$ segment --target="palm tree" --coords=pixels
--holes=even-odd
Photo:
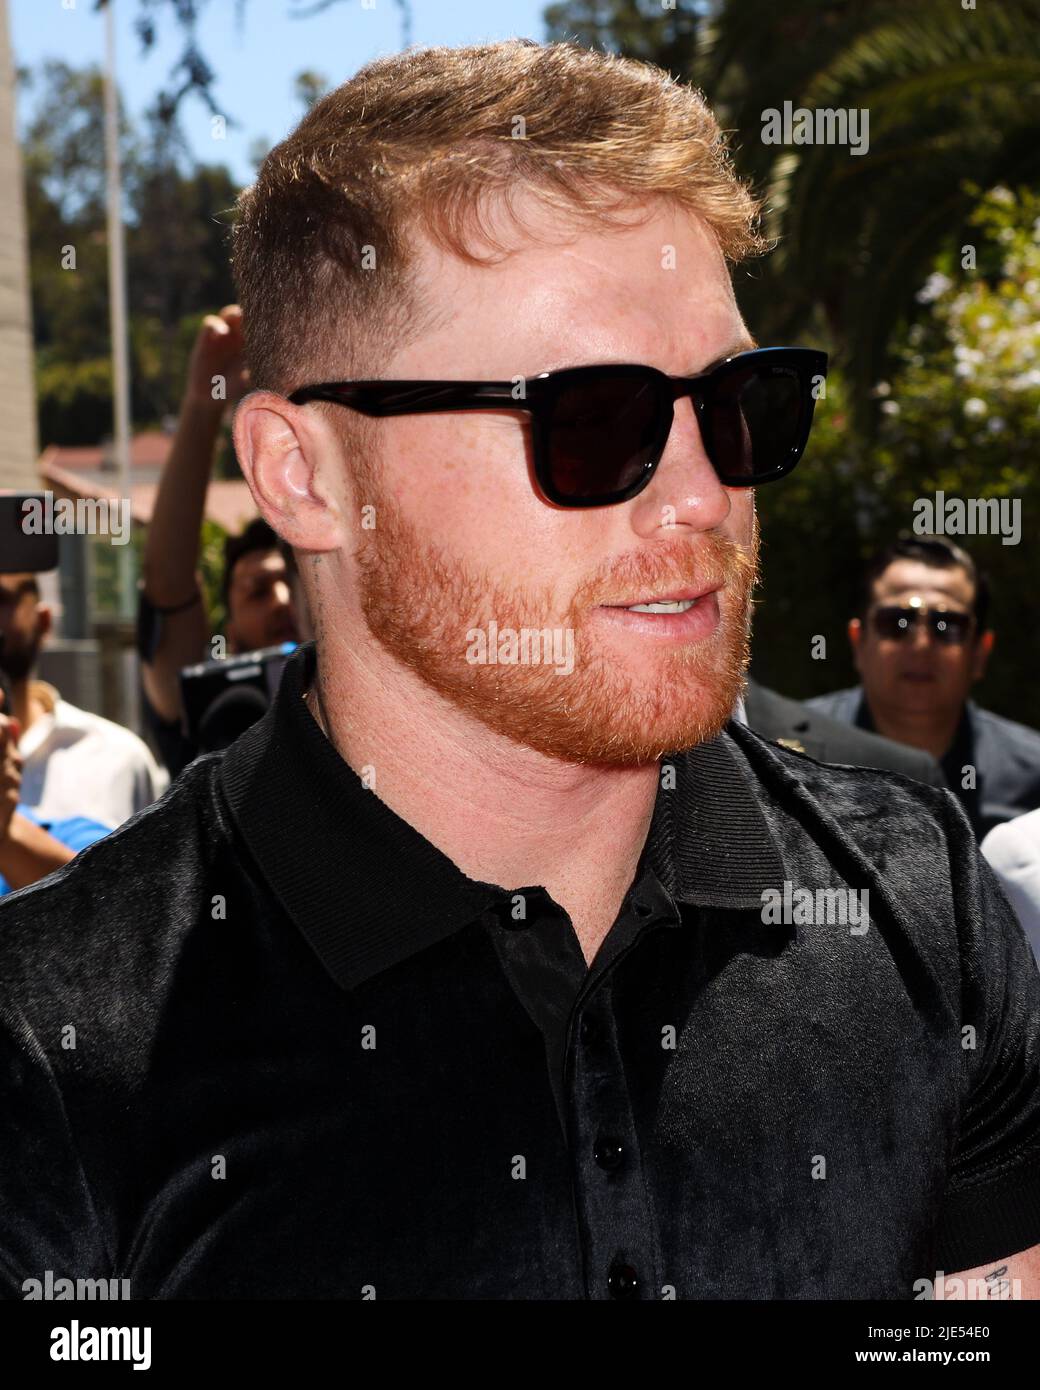
[[[747,166],[766,181],[766,229],[778,238],[777,249],[753,292],[757,322],[786,337],[817,313],[825,320],[847,372],[854,407],[865,422],[872,387],[885,373],[888,347],[899,324],[915,312],[915,298],[939,251],[972,243],[968,220],[981,189],[1040,181],[1040,0],[1008,0],[966,11],[940,0],[916,0],[914,6],[827,4],[790,0],[778,21],[775,4],[744,0],[721,11],[702,34],[699,64],[706,86],[730,97],[728,118],[742,133]],[[804,108],[869,111],[869,151],[860,158],[839,145],[762,146],[761,112],[786,100]],[[806,26],[802,48],[790,44],[791,26],[808,25],[825,20],[816,38]],[[760,24],[773,29],[773,45],[762,43]],[[843,20],[838,42],[835,20]]]
[[[560,0],[547,6],[543,14],[547,41],[561,42],[573,40],[587,47],[598,47],[632,58],[652,62],[682,77],[690,75],[696,58],[698,30],[703,21],[703,5],[691,8],[687,0],[678,0],[674,9],[664,9],[660,0]]]
[[[549,38],[567,38],[652,61],[702,88],[728,133],[739,173],[752,180],[765,203],[764,229],[777,240],[774,254],[737,276],[740,300],[759,336],[777,341],[823,331],[847,373],[853,407],[861,426],[872,424],[871,389],[885,375],[888,349],[900,324],[916,313],[915,297],[939,252],[971,243],[968,217],[981,190],[1001,184],[1036,183],[1040,177],[1040,0],[1007,0],[967,10],[947,0],[706,0],[681,19],[652,0],[568,0],[545,11]],[[790,101],[794,108],[869,111],[869,148],[862,156],[841,145],[775,145],[763,143],[763,113]]]

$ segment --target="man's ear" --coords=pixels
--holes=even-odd
[[[338,499],[327,486],[321,462],[331,463],[338,457],[338,441],[321,416],[270,391],[257,391],[246,395],[236,408],[233,426],[234,446],[238,461],[261,515],[278,534],[299,550],[322,552],[334,550],[342,545],[342,516]]]
[[[38,604],[36,610],[38,639],[42,641],[53,629],[53,610],[49,604]]]
[[[862,637],[862,622],[857,616],[848,621],[847,632],[852,652],[853,659],[856,669],[860,670],[859,656]]]
[[[981,679],[985,673],[989,658],[995,643],[995,631],[986,629],[978,638],[972,658],[971,674],[973,683]]]

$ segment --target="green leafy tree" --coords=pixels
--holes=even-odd
[[[1040,679],[1040,650],[1032,639],[1036,630],[1036,560],[1030,536],[1040,509],[1040,482],[1035,465],[1040,443],[1040,201],[1036,189],[998,187],[983,196],[978,189],[965,250],[937,255],[915,296],[922,313],[893,347],[891,375],[872,388],[881,419],[875,438],[864,439],[853,428],[847,381],[840,369],[831,375],[806,457],[790,477],[757,493],[763,529],[763,582],[755,629],[756,675],[802,698],[856,681],[845,636],[845,621],[854,611],[864,560],[900,531],[912,531],[928,519],[920,501],[935,503],[937,491],[955,499],[1004,499],[1019,506],[1021,539],[1008,545],[1000,535],[952,537],[967,548],[992,578],[998,647],[984,686],[986,705],[1029,724],[1037,722],[1031,693]],[[812,643],[818,635],[826,639],[826,660],[812,660]]]
[[[659,0],[565,0],[547,6],[544,15],[547,39],[553,42],[576,41],[588,47],[595,47],[654,63],[680,75],[690,75],[696,62],[698,34],[708,9],[705,3],[688,4],[678,0],[673,9],[664,8]]]
[[[967,12],[942,0],[918,0],[852,40],[798,93],[799,103],[811,109],[864,109],[870,113],[870,152],[859,158],[834,145],[801,146],[782,152],[770,173],[770,227],[781,239],[761,288],[776,310],[759,300],[762,318],[778,334],[793,333],[814,307],[822,311],[848,374],[852,403],[867,428],[877,419],[868,407],[871,387],[887,369],[889,347],[920,312],[914,296],[936,255],[965,242],[980,188],[1040,181],[1040,0],[1013,0]]]
[[[202,49],[198,34],[198,22],[211,0],[137,0],[138,10],[135,26],[144,53],[154,47],[164,22],[168,20],[180,30],[184,42],[181,54],[168,75],[167,83],[158,99],[161,111],[167,116],[175,115],[185,97],[193,96],[203,101],[212,113],[221,115],[231,124],[235,124],[232,116],[222,110],[215,96],[216,72]],[[287,0],[284,11],[290,18],[306,19],[340,5],[346,6],[352,0]],[[402,48],[410,45],[412,12],[410,0],[392,0],[400,16]],[[236,20],[240,28],[247,23],[251,7],[248,0],[234,0]],[[102,9],[108,0],[97,0],[96,8]]]
[[[42,444],[94,444],[111,431],[111,380],[101,75],[96,69],[77,70],[53,61],[23,80],[36,99],[24,139],[32,305],[37,364],[39,435]],[[121,156],[125,178],[133,419],[137,428],[158,424],[178,409],[192,336],[201,314],[234,298],[226,238],[238,186],[223,165],[193,167],[178,125],[155,110],[147,117],[143,135],[121,120]]]
[[[293,84],[294,95],[304,108],[308,110],[329,90],[329,82],[327,77],[313,70],[308,69],[300,72],[296,75]]]
[[[655,0],[571,0],[545,10],[550,38],[570,38],[653,61],[702,88],[729,133],[739,171],[752,180],[765,201],[764,227],[777,246],[771,255],[737,274],[741,305],[759,337],[780,341],[811,335],[826,338],[845,370],[850,407],[862,432],[878,421],[870,387],[887,371],[889,347],[920,313],[914,296],[937,253],[964,240],[976,202],[972,188],[1040,181],[1040,0],[1005,0],[967,10],[949,0],[809,0],[720,0],[663,14]],[[855,156],[845,144],[775,145],[763,142],[764,112],[798,108],[869,112],[868,152]]]

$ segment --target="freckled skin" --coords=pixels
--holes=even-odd
[[[632,762],[695,743],[722,727],[740,690],[756,544],[753,492],[721,487],[702,447],[691,403],[678,401],[668,447],[650,487],[629,503],[579,512],[548,506],[534,489],[528,425],[522,415],[499,411],[402,417],[376,422],[373,465],[354,459],[354,496],[337,480],[345,513],[374,503],[379,524],[358,539],[355,571],[342,585],[360,599],[366,641],[373,640],[467,714],[553,757]],[[618,232],[582,231],[570,245],[530,245],[495,267],[472,267],[423,242],[418,272],[447,312],[435,332],[402,350],[381,376],[505,379],[596,361],[643,362],[675,375],[700,370],[728,350],[750,341],[733,298],[726,269],[709,233],[698,220],[660,206],[648,223]],[[729,581],[720,597],[721,625],[708,639],[685,647],[655,643],[591,618],[598,605],[702,583],[707,578]],[[566,680],[539,666],[467,665],[466,632],[493,622],[501,627],[556,627],[574,630],[576,669]],[[676,270],[662,269],[663,247],[676,247]],[[543,234],[545,213],[524,210]]]

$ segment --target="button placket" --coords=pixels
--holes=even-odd
[[[576,1209],[584,1258],[587,1295],[592,1299],[633,1299],[653,1297],[652,1290],[659,1286],[659,1243],[643,1175],[639,1146],[610,1004],[611,988],[608,978],[627,950],[609,967],[575,1008],[580,1011],[568,1041],[567,1090]]]

